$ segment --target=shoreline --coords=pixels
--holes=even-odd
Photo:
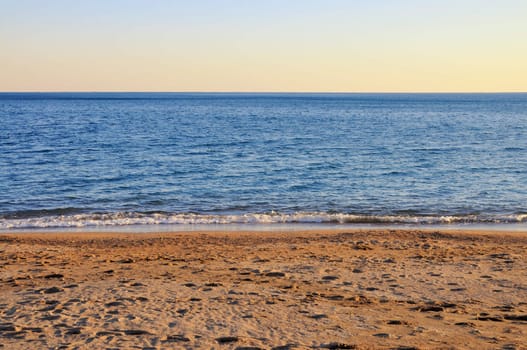
[[[432,227],[374,227],[362,227],[342,228],[309,226],[311,227],[283,228],[266,228],[259,230],[239,226],[235,229],[219,228],[206,230],[202,229],[184,230],[159,230],[153,229],[149,231],[135,229],[122,231],[116,231],[105,228],[98,228],[92,231],[80,229],[76,230],[62,229],[55,229],[12,231],[0,231],[0,242],[4,239],[22,240],[35,238],[41,240],[56,239],[65,240],[102,239],[107,238],[121,240],[133,240],[156,239],[183,237],[187,238],[214,237],[245,237],[254,239],[263,238],[281,238],[285,239],[299,237],[328,236],[347,234],[366,235],[370,234],[374,237],[383,234],[388,240],[392,234],[398,235],[437,234],[454,237],[475,236],[486,236],[520,238],[527,238],[527,229],[510,230],[502,229],[461,228],[453,227],[447,229]]]
[[[527,232],[511,232],[422,229],[343,229],[336,230],[314,230],[273,232],[237,231],[130,233],[100,232],[66,232],[0,233],[0,342],[6,349],[61,348],[68,349],[109,348],[172,349],[212,348],[223,349],[443,349],[447,348],[524,349],[527,335]]]
[[[275,232],[327,231],[340,231],[345,230],[349,231],[366,230],[400,230],[405,231],[409,230],[459,232],[513,232],[518,233],[527,232],[527,223],[481,223],[459,224],[365,224],[303,223],[289,223],[229,224],[143,224],[66,227],[20,228],[0,229],[0,235],[7,234],[50,233],[68,233],[72,234],[83,233],[128,233],[132,234],[143,233],[155,234],[160,233],[183,233],[206,232],[252,232],[256,233]]]

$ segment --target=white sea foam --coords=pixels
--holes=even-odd
[[[116,213],[63,215],[21,218],[0,219],[0,230],[15,229],[48,228],[73,228],[136,225],[185,225],[250,224],[321,224],[325,223],[342,224],[405,224],[428,225],[484,223],[522,223],[527,222],[527,214],[484,216],[473,215],[455,216],[423,216],[401,215],[362,215],[339,213],[300,212],[292,213],[251,213],[236,215],[216,215],[185,213],[170,214],[164,213],[149,213],[120,212]]]

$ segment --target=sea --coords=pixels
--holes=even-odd
[[[331,227],[386,226],[441,227],[481,225],[527,228],[527,93],[482,94],[248,93],[0,93],[0,230],[77,229],[111,230],[118,228],[175,230],[192,227],[268,227],[324,225]]]

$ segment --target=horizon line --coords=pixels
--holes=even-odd
[[[235,91],[217,91],[195,90],[167,91],[144,90],[146,91],[134,90],[57,90],[44,91],[38,90],[16,90],[12,91],[4,90],[0,90],[0,94],[47,93],[140,93],[177,94],[193,94],[191,93],[200,94],[523,94],[527,93],[527,90],[523,91]]]

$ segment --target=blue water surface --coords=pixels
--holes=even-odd
[[[527,222],[527,94],[248,94],[168,93],[0,93],[0,228],[180,223],[307,222],[401,222],[405,223],[496,222]]]

